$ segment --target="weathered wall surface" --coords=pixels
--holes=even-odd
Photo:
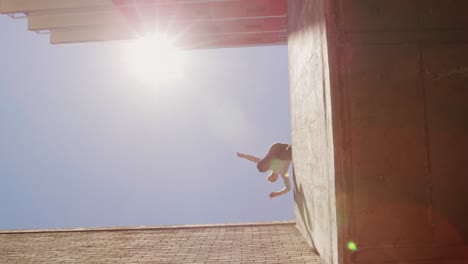
[[[337,259],[336,236],[336,223],[334,185],[333,145],[331,119],[330,88],[328,73],[328,56],[325,23],[325,0],[290,0],[288,4],[288,30],[289,62],[291,89],[292,137],[295,177],[294,193],[296,218],[298,227],[302,234],[324,259],[331,263]]]
[[[468,78],[468,2],[463,0],[342,0],[322,1],[299,1],[289,0],[290,46],[292,130],[298,189],[296,197],[296,214],[307,238],[315,243],[320,254],[326,255],[325,248],[338,248],[338,263],[468,263],[468,200],[464,197],[468,183]],[[336,220],[327,217],[323,206],[332,200],[326,200],[323,191],[333,193],[336,198]],[[323,47],[324,42],[329,56],[322,55],[325,63],[315,63],[317,47]],[[328,92],[331,99],[322,101],[312,99],[323,91]],[[337,240],[330,245],[324,232],[334,235],[334,224],[337,231]],[[358,250],[353,252],[345,247],[348,241],[356,242]],[[308,208],[310,217],[305,219],[300,208]],[[322,143],[332,147],[332,160]],[[332,119],[332,129],[325,125],[324,119]],[[326,111],[326,103],[331,103],[331,112]],[[325,134],[334,136],[331,143]],[[305,194],[305,201],[300,200],[301,192]],[[319,75],[327,79],[320,84]],[[296,26],[302,34],[296,35]],[[297,12],[297,17],[291,17],[292,13]],[[325,184],[332,177],[333,183]]]
[[[468,19],[464,10],[468,10],[468,1],[399,1],[343,0],[335,2],[336,27],[334,31],[337,72],[337,93],[346,101],[344,134],[349,136],[349,148],[346,154],[349,161],[342,177],[353,179],[344,186],[337,188],[352,198],[346,201],[348,224],[342,238],[346,241],[352,240],[358,244],[359,250],[354,253],[345,250],[345,260],[360,263],[376,261],[407,262],[426,261],[430,263],[453,260],[468,260],[468,204],[462,186],[468,186],[467,156],[464,151],[468,146]]]
[[[237,264],[252,263],[264,263],[306,264],[323,263],[318,256],[314,255],[311,249],[299,233],[294,224],[286,224],[226,226],[146,228],[94,230],[88,229],[77,232],[66,232],[59,230],[40,232],[36,231],[28,232],[6,233],[0,231],[0,263],[150,263],[172,263],[176,264],[215,263]]]

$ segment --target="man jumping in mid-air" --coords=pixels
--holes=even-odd
[[[292,160],[292,150],[290,144],[278,143],[274,143],[270,148],[267,154],[263,159],[250,155],[243,154],[238,152],[237,155],[238,157],[246,159],[253,162],[257,164],[257,169],[261,172],[272,171],[269,175],[267,179],[271,182],[275,182],[280,174],[285,184],[285,188],[278,192],[272,192],[269,194],[270,198],[273,198],[284,194],[290,191],[291,188],[289,178],[288,170]]]

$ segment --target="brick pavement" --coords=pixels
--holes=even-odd
[[[313,253],[310,247],[297,230],[294,223],[279,223],[236,225],[190,226],[125,228],[113,229],[49,230],[35,230],[15,232],[0,231],[0,263],[120,263],[224,263],[228,264],[257,263],[271,264],[275,263],[302,264],[323,263],[320,258]]]

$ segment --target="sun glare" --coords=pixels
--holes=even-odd
[[[126,59],[132,75],[140,81],[146,83],[152,84],[159,83],[164,83],[180,79],[182,76],[183,53],[174,46],[174,41],[163,35],[155,34],[151,34],[132,42],[128,47]]]

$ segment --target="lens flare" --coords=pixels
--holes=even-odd
[[[347,244],[347,247],[349,250],[354,252],[358,250],[357,246],[353,241],[349,241]]]

